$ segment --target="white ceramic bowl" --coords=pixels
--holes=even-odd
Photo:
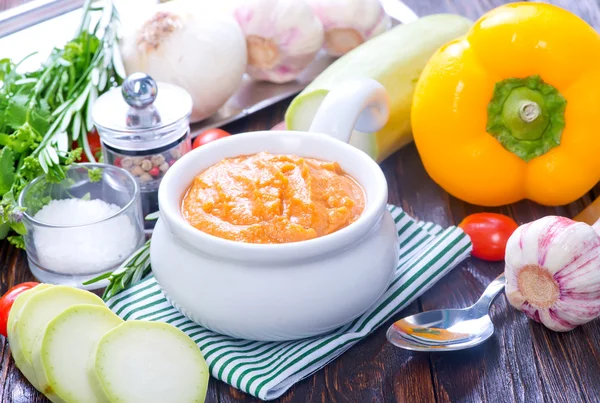
[[[385,178],[380,168],[367,154],[343,142],[322,133],[271,131],[239,134],[201,147],[184,156],[167,172],[159,191],[160,218],[155,228],[151,245],[151,263],[156,279],[171,302],[192,320],[214,331],[240,338],[258,340],[290,340],[312,336],[333,330],[364,313],[382,294],[388,286],[398,259],[397,235],[394,222],[386,207],[388,192]],[[180,210],[182,197],[196,175],[224,158],[263,152],[289,154],[339,162],[344,171],[353,177],[364,189],[366,200],[365,209],[359,219],[347,227],[326,236],[296,243],[263,245],[238,242],[222,239],[197,230],[185,221]],[[321,122],[324,131],[346,138],[358,118],[364,129],[376,130],[387,117],[387,99],[381,87],[371,82],[360,82],[354,90],[354,103],[347,104],[346,115],[336,117],[350,121],[346,129],[336,132],[335,116],[330,116],[329,122]],[[327,109],[327,103],[337,106],[344,92],[335,90],[326,98],[320,110]]]

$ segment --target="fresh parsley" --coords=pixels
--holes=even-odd
[[[45,175],[49,182],[59,182],[65,178],[65,168],[80,159],[83,151],[90,161],[95,161],[88,143],[87,134],[93,127],[91,108],[98,96],[113,86],[120,85],[125,73],[118,46],[117,33],[119,21],[118,15],[110,0],[97,5],[87,0],[84,6],[83,18],[76,36],[62,48],[55,48],[49,57],[37,71],[23,73],[19,72],[19,64],[9,59],[0,59],[0,239],[7,238],[16,245],[23,248],[23,241],[19,236],[26,232],[21,221],[22,214],[16,202],[20,193],[27,184],[40,175]],[[101,13],[96,23],[92,24],[92,13]],[[90,178],[97,178],[98,172],[90,172]],[[11,237],[8,227],[19,234]]]
[[[102,178],[102,170],[99,168],[95,168],[93,169],[89,169],[88,172],[88,176],[91,182],[97,182],[101,180]]]

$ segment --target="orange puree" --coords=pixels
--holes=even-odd
[[[195,177],[182,202],[182,212],[185,219],[197,229],[221,238],[250,243],[286,243],[311,239],[332,233],[345,227],[357,220],[364,208],[364,195],[360,186],[349,176],[342,171],[338,163],[287,155],[273,155],[266,152],[253,155],[225,159],[209,168]]]

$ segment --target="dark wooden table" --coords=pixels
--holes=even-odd
[[[323,369],[293,387],[282,397],[281,402],[525,402],[600,402],[600,319],[567,333],[553,333],[508,306],[503,296],[497,300],[491,312],[497,333],[480,347],[461,352],[424,354],[399,350],[385,341],[385,330],[390,322]],[[401,206],[414,217],[447,226],[459,223],[466,215],[484,210],[484,208],[467,204],[448,195],[427,176],[414,146],[410,145],[390,157],[382,164],[390,189],[390,202]],[[491,264],[471,258],[459,266],[409,307],[395,318],[421,311],[449,307],[463,307],[474,303],[487,284],[503,270],[502,263]],[[13,364],[7,342],[0,339],[0,394],[2,402],[42,402],[46,400],[30,386]],[[486,210],[510,215],[521,224],[551,214],[573,217],[600,193],[598,185],[591,193],[571,205],[555,208],[543,207],[527,201],[500,208]],[[408,4],[420,15],[442,12],[453,12],[476,18],[487,10],[506,2],[501,0],[408,0]],[[14,284],[32,279],[24,253],[4,243],[0,245],[0,280],[2,293]],[[282,119],[288,100],[225,128],[235,133],[269,128]],[[556,0],[552,2],[576,13],[600,30],[600,0]],[[256,400],[221,382],[211,380],[207,402],[248,402]],[[24,0],[0,0],[0,10],[16,3]]]

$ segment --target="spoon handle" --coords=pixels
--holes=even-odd
[[[504,272],[493,281],[489,284],[480,298],[476,303],[475,306],[487,312],[491,304],[498,295],[505,287],[505,277]]]

